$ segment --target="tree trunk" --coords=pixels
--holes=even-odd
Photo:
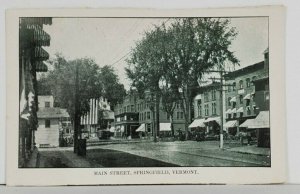
[[[174,132],[173,119],[173,114],[170,114],[169,121],[170,119],[171,128],[171,132],[173,138],[175,134]]]
[[[188,137],[188,128],[190,121],[190,103],[188,89],[187,85],[186,84],[183,90],[182,99],[181,103],[185,121],[185,138],[187,141]]]

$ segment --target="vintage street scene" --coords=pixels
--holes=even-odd
[[[183,18],[109,18],[51,17],[20,17],[19,22],[19,144],[19,168],[85,168],[150,167],[271,167],[271,146],[269,76],[269,17]]]

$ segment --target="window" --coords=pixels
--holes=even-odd
[[[240,80],[239,83],[239,89],[243,89],[243,80]]]
[[[50,123],[50,119],[45,119],[45,128],[50,128],[51,124]]]
[[[236,84],[237,83],[233,82],[232,87],[232,91],[235,91],[236,89]]]
[[[135,112],[134,107],[134,105],[131,105],[131,112]]]
[[[179,112],[177,112],[177,119],[179,119]]]
[[[208,102],[209,101],[208,94],[209,96],[208,92],[205,92],[204,94],[204,98],[205,102]]]
[[[243,112],[240,112],[240,117],[243,117]]]
[[[243,95],[239,95],[239,98],[240,104],[243,104]]]
[[[231,86],[227,86],[227,91],[230,92],[231,92]]]
[[[247,78],[246,81],[246,86],[248,89],[251,85],[251,83],[250,78]]]
[[[148,119],[152,118],[150,116],[150,112],[147,112],[147,119]]]
[[[256,76],[253,76],[252,79],[252,85],[254,85],[254,82],[253,82],[256,78]]]
[[[231,97],[228,97],[228,101],[227,104],[228,102],[228,107],[231,106]]]
[[[201,117],[202,115],[202,109],[201,105],[198,105],[198,117]]]
[[[209,107],[207,103],[205,106],[205,116],[208,116],[209,114]]]
[[[201,99],[197,101],[198,115],[199,116],[197,117],[202,116],[202,109],[201,111],[202,108],[201,103]]]
[[[216,100],[216,90],[212,90],[212,100]]]
[[[180,119],[183,119],[184,118],[183,113],[184,112],[180,112]]]
[[[45,107],[48,108],[50,107],[50,102],[46,101],[45,103]]]
[[[250,100],[248,98],[246,101],[246,106],[249,106],[250,104]]]
[[[215,115],[216,115],[216,103],[212,103],[212,114]]]

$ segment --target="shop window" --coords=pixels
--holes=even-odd
[[[230,103],[231,97],[228,97],[228,101],[227,104],[228,102],[228,107],[232,106],[231,105],[231,101]]]
[[[45,128],[50,128],[51,126],[51,124],[50,119],[45,119]]]
[[[252,79],[252,85],[254,85],[254,82],[253,82],[256,78],[256,76],[253,76]]]
[[[45,103],[45,107],[48,108],[50,107],[50,102],[46,101]]]
[[[236,89],[236,84],[237,83],[233,82],[232,87],[232,91],[235,91]]]

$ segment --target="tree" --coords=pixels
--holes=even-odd
[[[172,85],[177,87],[177,95],[181,98],[180,102],[181,102],[185,119],[185,123],[186,139],[188,134],[188,126],[191,121],[191,100],[193,91],[198,87],[197,79],[198,81],[207,70],[213,69],[224,70],[225,62],[235,65],[239,62],[232,51],[230,51],[230,46],[237,34],[235,28],[229,27],[230,21],[226,19],[204,18],[185,18],[181,19],[177,19],[168,30],[172,37],[171,50],[169,55],[170,59],[173,63],[169,66],[168,77]]]
[[[161,91],[159,87],[159,82],[162,78],[168,81],[169,87],[163,101],[166,102],[166,99],[173,95],[179,97],[179,101],[182,106],[185,119],[185,130],[187,139],[188,126],[191,121],[191,98],[196,88],[198,88],[198,81],[206,71],[214,69],[224,70],[224,64],[227,62],[234,65],[239,62],[232,51],[230,51],[230,46],[237,34],[235,28],[229,27],[230,21],[226,19],[206,18],[181,18],[175,20],[167,29],[164,24],[145,34],[145,36],[141,41],[137,43],[135,48],[132,53],[130,60],[128,60],[129,66],[127,70],[127,75],[132,80],[134,85],[139,89],[150,89],[151,92],[155,93],[156,97],[160,97]],[[171,104],[165,104],[168,110]],[[167,92],[173,92],[170,94]]]
[[[116,104],[121,102],[123,98],[126,94],[126,91],[123,84],[120,84],[119,81],[117,74],[116,74],[114,69],[110,66],[106,65],[100,68],[100,75],[99,75],[103,90],[103,97],[107,99],[108,99],[111,104],[111,109],[113,109]]]
[[[136,87],[140,95],[144,97],[146,101],[150,104],[150,110],[152,111],[154,120],[155,120],[153,129],[154,131],[154,139],[156,142],[156,136],[159,131],[159,113],[160,93],[159,82],[163,74],[164,63],[163,56],[162,48],[164,44],[164,38],[165,28],[155,27],[152,31],[146,32],[144,38],[135,45],[137,46],[133,49],[129,60],[127,60],[129,65],[126,69],[128,77],[133,81],[132,85]],[[144,94],[147,90],[146,95]]]

